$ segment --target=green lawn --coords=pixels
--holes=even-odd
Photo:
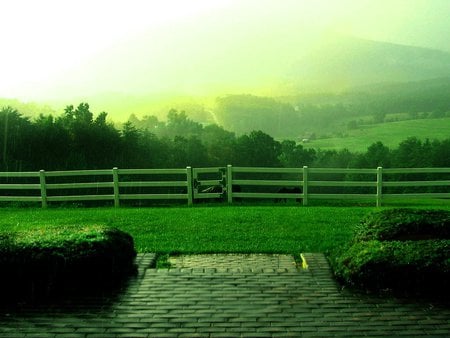
[[[436,139],[442,140],[450,137],[450,118],[442,118],[438,119],[431,119],[411,120],[370,125],[365,126],[361,128],[347,131],[347,137],[337,137],[324,139],[312,140],[306,145],[311,148],[330,149],[338,150],[346,148],[352,151],[365,152],[370,145],[378,141],[392,148],[396,148],[400,143],[409,137],[414,136],[425,141],[426,137],[431,140]]]
[[[192,208],[184,207],[136,208],[54,208],[49,209],[27,208],[0,208],[0,231],[14,231],[38,227],[44,232],[46,228],[64,225],[81,225],[96,224],[116,227],[129,233],[134,237],[136,249],[140,252],[181,253],[279,253],[326,252],[345,243],[351,236],[355,226],[364,215],[376,209],[372,207],[349,207],[337,206],[331,207],[319,206],[315,207],[287,206],[197,206]],[[450,210],[450,204],[436,204],[431,207]]]

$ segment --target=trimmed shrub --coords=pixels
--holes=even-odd
[[[334,261],[335,274],[346,284],[362,288],[376,290],[388,289],[397,290],[403,290],[409,293],[422,293],[427,294],[444,291],[450,279],[450,240],[393,241],[383,241],[373,240],[353,244]]]
[[[420,210],[400,208],[401,209],[390,209],[371,213],[363,219],[354,237],[354,241],[379,240],[410,240],[433,239],[450,239],[450,212],[443,210]]]
[[[134,258],[136,254],[132,237],[128,234],[116,229],[103,226],[94,225],[92,226],[74,226],[54,227],[29,231],[4,233],[0,234],[0,268],[3,277],[0,281],[0,292],[6,297],[14,299],[23,298],[24,300],[45,298],[60,294],[67,291],[84,292],[91,290],[100,290],[110,288],[116,285],[134,271]]]
[[[450,213],[446,211],[432,210],[394,209],[372,213],[363,219],[352,241],[339,252],[332,255],[330,261],[336,276],[344,284],[368,290],[389,290],[396,292],[431,295],[435,294],[447,298],[450,294],[447,286],[450,280]]]

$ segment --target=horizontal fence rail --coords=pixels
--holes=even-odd
[[[231,203],[245,199],[267,199],[279,202],[290,200],[300,202],[305,206],[312,199],[372,200],[380,207],[383,201],[407,198],[450,198],[450,168],[388,168],[364,169],[342,168],[284,168],[234,167],[229,165],[225,167],[165,169],[121,169],[57,171],[21,172],[0,172],[0,202],[40,202],[44,208],[51,202],[110,201],[118,208],[123,201],[164,200],[184,200],[189,205],[203,201],[219,201]]]

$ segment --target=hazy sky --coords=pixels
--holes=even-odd
[[[114,91],[133,91],[135,87],[151,85],[142,80],[158,73],[158,69],[164,67],[165,53],[192,55],[183,51],[166,48],[171,38],[171,46],[179,45],[189,50],[189,41],[198,48],[196,35],[220,31],[216,45],[220,47],[220,39],[233,39],[237,29],[248,26],[249,31],[270,39],[272,30],[277,32],[277,37],[310,30],[323,30],[342,33],[364,38],[440,49],[450,51],[450,0],[122,0],[0,0],[0,41],[2,48],[0,54],[0,97],[14,97],[22,99],[38,99],[65,94],[69,97],[82,87],[91,92]],[[133,76],[120,77],[128,72],[122,64],[134,65],[133,71],[143,69],[134,87],[129,83]],[[154,53],[142,52],[142,59],[136,46],[146,36],[153,45]],[[101,82],[96,81],[96,70],[103,67],[102,74],[108,73],[115,74]],[[173,68],[173,75],[188,64],[195,65],[195,60],[184,59],[181,66]],[[134,47],[132,55],[128,55],[120,48],[129,44]],[[162,84],[160,90],[168,90],[160,79],[155,79],[152,85]],[[139,67],[148,63],[153,63],[153,68]],[[203,50],[209,53],[212,47],[205,45]],[[171,81],[166,87],[177,84]]]

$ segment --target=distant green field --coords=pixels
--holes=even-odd
[[[375,142],[380,141],[391,148],[396,148],[403,140],[413,136],[423,140],[427,138],[431,140],[435,139],[442,140],[440,139],[450,138],[450,118],[442,118],[438,119],[429,119],[411,120],[376,124],[364,126],[358,129],[348,131],[346,137],[338,138],[340,137],[314,140],[307,144],[308,148],[337,150],[346,148],[352,151],[365,152],[369,146]]]

